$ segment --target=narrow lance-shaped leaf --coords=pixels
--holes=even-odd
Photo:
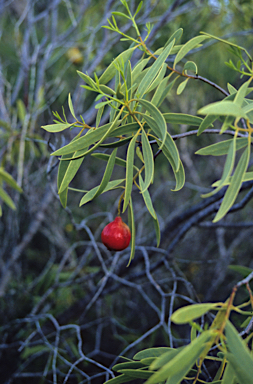
[[[222,384],[236,384],[236,376],[231,363],[229,361],[226,365],[223,376],[222,380]]]
[[[165,44],[165,48],[171,41],[175,40],[175,44],[177,44],[181,38],[183,33],[183,29],[181,28],[180,28],[173,33]]]
[[[117,150],[117,148],[115,148],[111,154],[108,162],[106,167],[104,175],[98,190],[97,191],[94,197],[94,198],[102,193],[103,191],[106,187],[109,181],[113,171],[114,167]]]
[[[199,155],[204,155],[204,156],[208,155],[217,156],[225,155],[227,154],[232,143],[234,139],[230,139],[228,140],[222,141],[200,149],[201,150],[196,151],[195,153]],[[244,137],[246,138],[237,138],[236,141],[236,151],[242,148],[247,146],[248,142],[248,138]]]
[[[150,196],[149,191],[146,189],[143,193],[142,191],[143,198],[147,208],[149,212],[154,219],[156,219],[156,213],[153,206],[152,200]],[[141,190],[145,189],[144,188],[144,183],[141,174],[139,174],[139,181]]]
[[[4,203],[6,203],[11,209],[16,210],[16,207],[13,201],[10,196],[6,193],[2,187],[0,187],[0,199],[2,199]]]
[[[133,172],[134,162],[135,146],[137,138],[139,133],[137,132],[130,142],[128,148],[127,152],[126,179],[125,192],[124,199],[123,212],[125,212],[125,211],[128,206],[131,196],[133,181]]]
[[[82,163],[84,159],[84,157],[83,157],[76,160],[64,161],[64,159],[61,160],[61,165],[63,162],[67,165],[64,176],[63,175],[61,183],[60,185],[58,191],[59,194],[65,190],[68,186],[75,176]]]
[[[4,181],[11,187],[16,190],[22,193],[23,190],[22,189],[17,183],[11,175],[2,168],[0,166],[0,180],[2,179]]]
[[[174,39],[163,51],[150,68],[140,83],[136,92],[137,97],[141,99],[148,89],[151,83],[154,79],[157,74],[165,61],[169,55],[172,48],[174,44]]]
[[[243,102],[245,97],[247,94],[248,88],[252,79],[250,78],[247,82],[243,83],[241,87],[238,90],[235,96],[234,103],[238,105],[240,107],[242,107]]]
[[[215,217],[213,221],[214,222],[216,222],[223,218],[229,210],[233,204],[239,192],[242,182],[245,173],[248,165],[250,154],[250,145],[248,145],[248,146],[244,151],[238,163],[233,176],[232,177],[231,182],[226,192],[222,202],[220,208]]]
[[[148,88],[146,92],[147,93],[151,92],[153,90],[160,84],[164,77],[166,72],[167,67],[166,63],[164,63],[158,73],[158,74]]]
[[[188,82],[189,78],[187,78],[187,79],[180,83],[180,84],[177,89],[177,95],[180,95],[182,93],[186,86]]]
[[[197,126],[201,125],[203,121],[203,119],[199,117],[187,114],[179,113],[164,113],[163,115],[167,123],[176,124],[184,124],[188,125]]]
[[[79,206],[81,206],[94,199],[95,195],[97,196],[98,195],[97,193],[100,187],[101,186],[96,186],[84,195],[81,200]],[[125,179],[120,179],[116,180],[110,181],[101,193],[101,194],[113,189],[114,189],[121,184],[124,180]]]
[[[243,341],[234,327],[230,321],[228,320],[226,324],[225,331],[229,352],[226,356],[228,361],[232,363],[235,373],[240,384],[253,384],[253,359],[249,349],[245,346],[245,341]]]
[[[161,136],[160,137],[162,141],[161,148],[160,146],[161,149],[164,144],[166,139],[167,129],[167,127],[166,122],[162,114],[156,106],[155,106],[150,102],[146,100],[141,100],[143,99],[139,100],[139,104],[141,104],[150,114],[152,118],[155,122],[155,126],[158,127]]]
[[[147,190],[148,186],[149,187],[153,180],[154,174],[154,161],[153,152],[146,133],[143,129],[142,134],[142,148],[144,161],[145,169],[145,178],[143,188],[141,191],[142,193]]]
[[[108,384],[120,384],[124,383],[129,382],[129,376],[128,376],[124,374],[121,375],[116,377],[115,377],[111,379],[106,382]]]
[[[53,133],[61,132],[62,131],[73,126],[73,124],[65,123],[54,123],[56,124],[47,125],[40,127],[47,131]]]
[[[211,124],[219,117],[215,115],[206,115],[204,119],[202,121],[199,127],[197,135],[198,137],[203,131],[213,125]]]
[[[205,35],[210,38],[212,38],[216,40],[220,41],[226,44],[239,49],[245,52],[251,61],[252,61],[252,57],[251,56],[244,47],[242,47],[233,43],[220,38],[205,32],[199,32],[204,35]]]
[[[133,52],[136,48],[137,47],[131,47],[123,52],[117,56],[107,68],[104,73],[103,73],[99,79],[99,83],[102,84],[107,84],[115,75],[117,71],[117,70],[114,64],[118,61],[120,62],[123,61],[124,63],[129,60]]]
[[[152,374],[153,373],[149,371],[145,371],[140,369],[123,369],[118,372],[123,373],[129,376],[129,380],[133,380],[134,378],[139,379],[148,379]]]
[[[205,347],[205,344],[212,338],[215,331],[209,330],[204,332],[197,338],[193,342],[189,344],[179,353],[159,370],[152,375],[147,381],[146,384],[155,384],[163,382],[166,380],[168,384],[176,384],[180,383],[195,363],[198,358]],[[152,369],[152,363],[150,368]]]
[[[60,197],[63,207],[66,207],[67,201],[67,193],[62,194],[64,193],[63,192],[69,185],[71,181],[72,181],[81,165],[84,159],[84,157],[81,158],[77,160],[66,160],[66,158],[74,158],[77,152],[72,153],[74,154],[68,155],[63,155],[61,158],[60,163],[58,168],[57,183],[58,193]],[[71,141],[74,142],[79,139],[79,134]]]
[[[120,111],[113,122],[88,132],[83,136],[52,153],[51,155],[56,156],[68,154],[77,151],[82,151],[81,154],[75,155],[75,159],[82,157],[95,150],[110,134],[118,125],[118,121],[122,112]],[[91,145],[93,145],[93,147],[87,151],[83,151],[83,149]]]
[[[119,363],[115,365],[112,367],[113,371],[117,372],[122,369],[131,369],[142,368],[145,366],[139,361],[126,361],[128,362]]]
[[[179,324],[185,324],[200,317],[209,311],[213,309],[216,309],[221,307],[221,303],[205,303],[203,304],[195,304],[186,306],[177,310],[172,314],[171,319],[174,323]]]
[[[131,233],[131,251],[129,261],[127,265],[128,266],[130,265],[131,261],[134,257],[135,251],[135,227],[134,214],[132,200],[130,195],[130,198],[128,212],[128,222]]]
[[[156,89],[156,90],[151,100],[151,103],[157,107],[159,107],[158,106],[160,102],[162,97],[165,97],[164,94],[165,91],[167,86],[168,81],[171,75],[165,77],[160,83]]]
[[[253,180],[253,172],[245,172],[242,182],[249,181]],[[212,187],[218,187],[220,185],[221,181],[219,180],[215,182],[212,185]],[[229,177],[225,184],[223,185],[229,185],[231,182],[232,177]]]
[[[93,153],[92,156],[99,159],[106,161],[108,161],[110,157],[110,155],[102,153]],[[116,157],[115,160],[115,164],[120,166],[126,168],[126,164],[127,164],[126,160],[122,159],[118,157]],[[134,165],[134,168],[138,173],[139,169],[139,168]]]
[[[171,190],[173,191],[178,191],[183,188],[183,187],[185,183],[185,173],[183,165],[181,160],[180,159],[179,167],[177,171],[175,172],[174,173],[176,180],[176,185],[174,189]]]
[[[200,43],[208,38],[208,36],[197,36],[188,41],[187,43],[182,46],[175,58],[173,68],[175,68],[176,64],[184,58],[189,52],[190,51],[199,45]]]
[[[232,116],[240,118],[247,118],[247,116],[243,109],[232,101],[227,100],[229,101],[224,101],[212,103],[202,108],[198,111],[199,114],[208,115],[214,115],[223,116],[221,115],[228,116]]]
[[[218,192],[225,184],[227,181],[233,170],[234,166],[236,151],[236,138],[235,136],[230,145],[230,146],[226,160],[224,167],[222,177],[219,186],[215,189],[209,193],[203,195],[201,196],[206,198],[211,196]]]
[[[69,92],[68,99],[68,103],[70,111],[73,117],[77,120],[76,116],[75,115],[74,109],[71,97],[71,95]]]

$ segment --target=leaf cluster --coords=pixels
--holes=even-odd
[[[177,95],[182,93],[190,79],[199,79],[197,63],[185,60],[186,56],[195,48],[199,48],[204,41],[215,36],[204,33],[191,39],[181,46],[179,42],[183,32],[181,28],[174,32],[163,47],[152,53],[145,43],[150,31],[148,26],[146,38],[142,39],[134,18],[141,9],[141,2],[134,16],[130,11],[126,1],[121,1],[127,13],[114,12],[107,28],[122,35],[131,43],[130,47],[118,55],[99,77],[94,72],[94,79],[87,74],[77,71],[79,75],[86,84],[81,86],[90,92],[96,93],[97,124],[93,127],[86,124],[82,117],[77,120],[70,95],[68,101],[69,109],[75,122],[69,123],[63,111],[64,119],[55,112],[55,124],[43,126],[46,131],[56,133],[75,126],[79,128],[79,132],[70,143],[52,153],[60,158],[58,174],[58,191],[62,205],[66,208],[69,186],[84,160],[90,154],[94,157],[107,163],[101,183],[90,191],[78,190],[84,193],[80,201],[80,207],[103,193],[119,188],[122,192],[119,199],[118,212],[120,214],[128,210],[132,231],[132,241],[130,261],[134,255],[135,232],[132,199],[133,184],[137,187],[154,222],[158,247],[160,240],[159,224],[149,190],[154,180],[156,157],[161,154],[168,160],[175,178],[175,187],[172,191],[178,191],[184,186],[185,180],[184,168],[175,142],[167,127],[167,123],[186,124],[198,126],[198,136],[213,124],[217,120],[222,122],[221,134],[231,127],[234,132],[234,138],[200,150],[196,153],[203,155],[226,154],[227,158],[221,180],[215,184],[215,189],[205,196],[213,195],[225,186],[228,186],[224,199],[214,221],[222,219],[227,213],[236,199],[243,181],[252,179],[252,173],[247,171],[251,150],[252,101],[246,98],[250,91],[251,77],[237,90],[229,84],[229,94],[223,100],[201,108],[198,113],[206,118],[176,113],[162,113],[160,106],[177,81],[182,79],[177,88]],[[114,16],[124,17],[131,20],[137,35],[136,39],[121,32]],[[244,48],[217,38],[221,42],[226,44],[242,58],[242,52],[251,60],[250,56]],[[125,178],[111,180],[115,164],[125,168]],[[143,54],[133,68],[130,59],[138,48]],[[126,147],[126,158],[116,156],[120,146]],[[246,148],[236,166],[236,152],[241,148]],[[109,115],[109,122],[100,126],[102,117]],[[167,64],[168,57],[173,55],[173,68]],[[185,61],[182,70],[177,68]],[[253,73],[248,65],[251,76]]]
[[[238,306],[233,305],[235,288],[228,300],[224,303],[212,303],[196,304],[183,307],[177,310],[172,314],[171,319],[174,324],[189,324],[191,327],[191,343],[177,348],[165,347],[148,348],[138,352],[134,356],[132,360],[117,364],[113,368],[114,371],[121,374],[105,382],[108,384],[119,384],[131,381],[135,379],[144,379],[146,384],[156,384],[160,383],[173,384],[179,384],[186,380],[190,380],[195,383],[207,383],[201,379],[201,369],[204,362],[212,361],[218,363],[218,368],[215,376],[212,382],[218,384],[229,384],[233,383],[242,384],[253,383],[253,359],[252,352],[249,347],[252,339],[253,333],[249,334],[245,340],[241,337],[229,318],[231,311],[235,311],[247,317],[247,324],[252,311],[243,311],[241,308],[248,304],[248,302]],[[196,321],[198,318],[203,317],[210,311],[215,311],[216,314],[210,326],[206,323],[202,327]],[[242,326],[245,326],[246,322],[244,321]]]

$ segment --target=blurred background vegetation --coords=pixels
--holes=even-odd
[[[157,157],[155,181],[150,191],[161,224],[162,238],[160,249],[155,248],[155,236],[150,218],[136,190],[134,194],[134,204],[137,233],[137,251],[134,261],[126,268],[130,250],[112,254],[100,242],[101,229],[117,214],[118,193],[105,194],[82,208],[78,207],[81,195],[70,192],[67,210],[61,207],[57,194],[56,181],[58,160],[50,156],[50,152],[71,140],[71,131],[52,135],[39,128],[53,121],[52,111],[62,112],[63,105],[68,112],[67,97],[71,93],[75,112],[91,125],[95,120],[94,96],[80,87],[82,83],[75,70],[91,74],[95,71],[99,75],[114,58],[127,47],[120,37],[103,28],[112,11],[123,11],[120,0],[0,0],[0,171],[2,214],[0,221],[0,357],[0,375],[2,383],[102,383],[111,377],[111,367],[117,360],[118,355],[133,356],[138,350],[153,346],[179,346],[188,341],[190,336],[188,328],[171,325],[169,316],[177,308],[188,303],[225,300],[236,281],[253,268],[252,257],[252,201],[248,198],[246,206],[230,214],[220,224],[212,225],[212,201],[205,202],[200,194],[210,190],[211,183],[220,178],[224,159],[201,157],[194,154],[197,149],[222,139],[216,135],[192,136],[178,140],[177,144],[186,170],[186,185],[182,191],[170,192],[174,185],[173,176],[166,162]],[[148,42],[151,51],[161,47],[176,29],[184,28],[182,43],[204,31],[237,43],[252,53],[253,13],[251,0],[146,0],[137,19],[142,35],[146,23],[151,22],[154,26]],[[186,58],[194,57],[199,67],[199,74],[225,89],[229,83],[238,88],[242,79],[223,63],[235,58],[226,46],[212,40]],[[191,80],[180,97],[176,93],[176,88],[170,93],[162,107],[163,112],[180,112],[194,114],[202,105],[222,99],[222,93],[204,82]],[[99,161],[87,157],[73,183],[73,187],[89,189],[99,184],[103,173]],[[195,127],[171,125],[167,128],[174,134],[184,132]],[[122,29],[127,32],[131,27],[124,19],[119,22]],[[212,377],[212,367],[208,367],[204,377],[210,381]],[[244,198],[252,186],[247,184],[239,197]],[[134,11],[140,1],[129,1],[129,5]],[[132,59],[132,66],[138,58],[137,54]],[[244,291],[237,297],[244,299]],[[11,181],[4,172],[12,176]]]

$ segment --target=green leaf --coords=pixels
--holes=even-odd
[[[202,195],[202,197],[206,198],[211,196],[218,192],[224,186],[228,180],[233,170],[235,161],[236,149],[236,138],[235,136],[232,142],[231,142],[226,160],[224,167],[222,176],[218,187],[209,193]]]
[[[117,93],[114,90],[107,86],[102,84],[100,84],[100,87],[99,85],[101,91],[105,94],[108,95],[114,95]],[[100,96],[103,97],[102,93]]]
[[[135,146],[137,138],[139,134],[138,132],[137,132],[130,142],[128,147],[126,161],[127,161],[126,168],[126,179],[125,194],[124,199],[123,212],[125,212],[125,211],[128,206],[131,196],[133,181],[133,170],[134,162]]]
[[[151,102],[158,107],[160,106],[172,88],[175,83],[177,79],[176,77],[173,81],[172,81],[164,88],[163,82],[167,83],[167,79],[171,78],[170,77],[170,75],[163,79],[163,80],[160,85],[160,91],[159,89],[159,85],[155,93],[153,98],[152,98]]]
[[[187,78],[187,79],[180,83],[177,89],[177,95],[180,95],[182,93],[186,86],[188,82],[189,78]]]
[[[213,124],[212,123],[219,117],[215,115],[206,115],[204,119],[202,121],[199,127],[197,135],[198,136],[206,129],[213,126]]]
[[[159,132],[158,137],[160,136],[162,143],[160,147],[161,148],[162,148],[164,144],[166,139],[167,127],[166,122],[162,114],[157,107],[150,102],[146,100],[145,100],[140,99],[139,102],[150,114],[151,115],[153,120],[149,119],[149,116],[145,115],[144,118],[147,119],[147,124],[148,122],[149,126],[151,121],[152,123],[151,129],[155,129],[156,131],[155,133],[157,134],[159,129]]]
[[[0,180],[2,180],[6,182],[9,186],[21,193],[23,192],[22,188],[19,186],[12,176],[1,167],[0,168]]]
[[[154,89],[160,84],[164,77],[167,69],[167,67],[166,63],[164,63],[159,71],[157,76],[156,76],[154,80],[150,85],[146,92],[144,93],[148,93],[150,92]]]
[[[121,12],[116,11],[112,12],[112,15],[115,15],[120,16],[125,18],[130,19],[130,17],[123,13]]]
[[[235,372],[234,371],[231,363],[229,362],[227,362],[226,367],[224,371],[223,377],[222,380],[222,384],[237,384]]]
[[[135,378],[144,379],[148,379],[153,373],[153,372],[141,370],[142,369],[122,369],[120,372],[127,375],[128,376],[133,379]]]
[[[237,91],[237,89],[231,85],[232,84],[227,83],[227,87],[230,94],[231,95],[236,93]]]
[[[174,172],[174,173],[176,180],[176,185],[174,189],[171,190],[173,191],[178,191],[183,188],[183,187],[185,183],[185,174],[183,165],[180,159],[179,167],[178,171]]]
[[[157,247],[159,247],[160,243],[161,235],[159,221],[157,217],[153,219],[154,227],[155,227],[156,239],[157,243]]]
[[[171,360],[179,353],[183,350],[184,346],[183,347],[177,348],[171,348],[160,356],[156,358],[153,362],[150,367],[151,370],[157,370],[161,368]]]
[[[137,89],[136,94],[137,96],[138,94],[138,98],[142,98],[148,89],[151,83],[163,65],[163,64],[169,55],[172,48],[174,44],[174,39],[163,51],[150,68],[144,77],[141,81]]]
[[[127,137],[127,138],[120,140],[110,143],[105,144],[101,144],[100,147],[110,148],[114,148],[122,146],[128,143],[132,138],[133,137]]]
[[[180,167],[182,166],[177,147],[174,141],[168,132],[167,133],[164,147],[162,149],[163,153],[169,160],[172,166],[174,173],[179,171]]]
[[[131,134],[129,135],[136,133],[140,127],[138,123],[134,122],[135,123],[130,123],[125,125],[119,126],[121,127],[116,128],[110,133],[108,137],[115,137],[125,135]]]
[[[139,174],[139,180],[140,186],[142,193],[144,201],[149,212],[154,219],[157,219],[156,213],[153,206],[152,200],[149,193],[148,189],[147,189],[143,192],[144,187],[144,183],[141,174]]]
[[[114,365],[112,369],[117,372],[122,369],[136,369],[144,367],[144,364],[138,361],[131,361],[129,362],[125,362]]]
[[[97,86],[93,79],[89,76],[86,74],[84,74],[84,73],[77,70],[77,74],[90,86],[92,91],[97,90]]]
[[[81,206],[94,199],[95,195],[98,196],[98,194],[97,193],[100,187],[100,186],[101,185],[97,186],[85,194],[82,198],[80,202],[79,206]],[[124,179],[118,179],[120,180],[115,180],[108,182],[107,186],[105,187],[101,193],[104,193],[115,188],[116,187],[124,181]]]
[[[107,105],[112,103],[112,102],[110,99],[109,101],[101,102],[95,105],[95,109],[99,109]]]
[[[173,350],[173,348],[167,347],[157,347],[153,348],[148,348],[141,351],[140,351],[134,355],[133,359],[136,360],[142,360],[146,358],[154,357],[158,357],[165,353],[166,352]]]
[[[64,176],[61,177],[61,183],[58,188],[58,192],[59,194],[65,190],[68,186],[75,176],[82,163],[84,159],[84,157],[81,158],[76,160],[72,160],[64,161],[64,157],[63,159],[61,159],[60,165],[64,163],[65,172]],[[59,165],[59,173],[60,171],[60,167]],[[61,173],[62,171],[62,166],[61,168]],[[70,155],[66,155],[64,156],[68,156]],[[75,155],[74,153],[73,156]]]
[[[207,36],[197,36],[188,41],[187,43],[182,46],[175,58],[173,68],[175,68],[176,64],[184,58],[189,52],[200,44],[200,43],[208,38]]]
[[[200,317],[209,311],[215,309],[220,309],[221,305],[220,303],[206,303],[202,304],[194,304],[183,307],[177,310],[173,313],[170,320],[177,324],[185,324],[196,319]]]
[[[142,7],[143,3],[143,1],[141,1],[138,6],[134,15],[134,19],[135,17],[140,11]]]
[[[215,331],[209,330],[204,332],[197,338],[193,342],[189,344],[179,353],[171,360],[166,364],[158,371],[153,374],[147,381],[146,384],[155,384],[160,383],[167,380],[167,384],[176,384],[180,383],[195,363],[198,358],[205,347],[207,342],[210,341],[213,336]]]
[[[175,40],[175,44],[177,44],[181,38],[183,33],[183,30],[184,29],[180,28],[178,30],[173,33],[165,44],[164,46],[166,47],[168,45],[174,40]]]
[[[99,159],[106,161],[108,161],[110,157],[110,155],[102,153],[93,153],[92,156]],[[115,164],[126,168],[126,164],[127,164],[126,160],[116,157],[115,160]],[[139,171],[138,166],[137,168],[134,164],[134,168],[137,172]]]
[[[150,59],[150,57],[149,57],[145,59],[142,59],[137,63],[133,69],[132,74],[132,84],[136,84],[134,83],[138,82],[140,75],[142,71],[149,61]]]
[[[124,62],[124,63],[128,61],[132,55],[133,51],[137,48],[136,47],[132,47],[124,51],[116,57],[101,76],[99,79],[99,83],[102,84],[107,84],[115,75],[117,71],[115,64],[118,62]]]
[[[216,143],[206,147],[202,148],[195,152],[195,154],[200,155],[204,155],[204,156],[208,155],[217,156],[225,155],[228,153],[231,143],[235,139],[230,139],[220,142]],[[248,138],[237,138],[236,141],[236,151],[248,145]]]
[[[16,207],[13,201],[10,196],[6,193],[2,187],[0,187],[0,199],[2,199],[2,201],[8,205],[11,209],[16,210]]]
[[[66,209],[67,204],[68,192],[68,188],[66,188],[63,192],[59,193],[59,195],[60,201],[64,209],[65,207]]]
[[[74,110],[72,101],[71,96],[71,95],[69,92],[68,99],[68,103],[70,111],[72,115],[75,119],[76,120],[78,119],[76,118]]]
[[[145,178],[144,182],[143,189],[141,187],[141,193],[145,192],[153,181],[154,173],[154,161],[153,152],[146,133],[143,129],[142,134],[142,148],[144,161],[145,169]]]
[[[167,92],[165,96],[164,93],[167,87],[168,79],[170,78],[170,74],[169,76],[165,77],[160,83],[157,88],[151,100],[151,103],[156,106],[158,107],[159,103],[160,103],[164,100],[161,101],[161,99],[166,97],[167,94]]]
[[[250,55],[245,48],[228,41],[225,40],[217,37],[208,33],[204,32],[201,32],[201,34],[205,35],[210,38],[214,38],[215,39],[231,46],[239,49],[245,52],[249,58],[251,62],[252,60],[252,59]]]
[[[243,179],[245,173],[248,165],[250,154],[250,146],[248,146],[243,153],[239,161],[235,170],[234,174],[231,179],[231,182],[226,192],[222,202],[220,208],[215,217],[213,221],[214,222],[216,222],[223,218],[229,210],[233,204],[239,192]]]
[[[248,88],[252,79],[250,78],[251,79],[244,83],[242,83],[244,84],[240,87],[235,96],[234,103],[238,105],[240,107],[242,107],[243,102],[245,97],[247,94]]]
[[[132,200],[130,195],[130,198],[128,212],[128,222],[131,233],[131,251],[128,264],[127,263],[127,267],[130,265],[131,261],[134,257],[135,251],[135,227],[134,214]]]
[[[229,265],[228,268],[233,271],[240,273],[243,277],[244,278],[246,278],[253,270],[253,269],[250,268],[245,266],[237,265]]]
[[[196,63],[192,61],[187,61],[184,66],[183,71],[184,72],[190,71],[195,73],[196,74],[198,73],[198,69]]]
[[[26,108],[24,102],[20,99],[18,99],[17,102],[17,107],[18,117],[23,124],[26,116]]]
[[[129,376],[125,375],[126,374],[121,374],[123,375],[118,376],[107,381],[106,380],[106,384],[121,384],[127,382],[129,382],[130,381]]]
[[[196,116],[180,113],[164,113],[163,115],[167,123],[176,124],[184,124],[194,126],[198,126],[202,124],[203,120],[202,118]]]
[[[129,61],[127,62],[126,73],[126,96],[127,100],[132,99],[132,73],[131,62]]]
[[[221,115],[228,116],[232,116],[240,118],[247,118],[247,116],[243,109],[232,101],[220,101],[222,102],[218,102],[212,103],[202,108],[198,111],[199,114],[208,115],[216,115],[223,116]]]
[[[232,365],[238,380],[240,384],[253,384],[253,359],[249,349],[247,347],[234,327],[230,321],[228,320],[225,327],[225,333],[227,341],[229,352],[226,356],[227,359]]]
[[[103,178],[99,187],[97,191],[94,196],[94,198],[101,194],[103,192],[107,185],[111,177],[114,167],[117,150],[117,148],[115,148],[111,154],[108,161],[104,174]]]
[[[113,130],[118,124],[118,122],[121,110],[114,121],[103,126],[95,129],[91,129],[83,136],[71,142],[65,146],[55,151],[50,155],[56,156],[63,155],[71,153],[82,150],[91,145],[94,145],[91,149],[86,152],[76,155],[75,158],[83,156],[91,152],[97,148]]]
[[[72,126],[73,126],[73,124],[63,123],[55,123],[57,124],[48,125],[40,127],[49,132],[50,132],[54,133],[63,131],[64,130]]]

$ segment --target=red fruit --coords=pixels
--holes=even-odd
[[[128,247],[129,244],[131,239],[131,233],[129,228],[128,225],[123,222],[120,216],[119,215],[116,219],[107,225],[106,225],[102,232],[101,237],[103,244],[110,250],[119,251],[123,250]]]

